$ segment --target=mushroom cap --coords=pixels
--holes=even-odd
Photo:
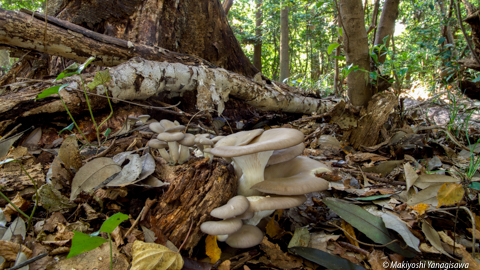
[[[174,122],[171,121],[166,119],[163,119],[159,122],[165,130],[166,129],[172,128],[176,126]]]
[[[141,122],[145,124],[148,120],[150,117],[150,115],[142,115],[138,116],[138,118]]]
[[[195,144],[206,145],[213,145],[214,143],[211,139],[201,136],[199,136],[194,139]]]
[[[164,148],[168,148],[168,146],[167,142],[161,141],[157,139],[152,139],[148,142],[148,146],[149,146],[153,148],[160,149]]]
[[[210,214],[212,216],[221,219],[225,219],[235,217],[243,214],[248,209],[250,205],[249,202],[246,197],[245,197],[241,195],[236,195],[238,196],[233,197],[224,205],[220,207],[213,209]]]
[[[303,204],[306,200],[305,195],[299,195],[297,196],[274,196],[270,197],[256,196],[253,197],[261,197],[255,200],[249,200],[250,204],[249,212],[256,212],[268,210],[286,209],[299,206]]]
[[[181,131],[185,130],[185,126],[183,125],[177,125],[179,126],[175,126],[170,128],[165,129],[165,132],[173,133],[174,132],[183,132]]]
[[[305,148],[305,146],[303,142],[288,148],[277,150],[274,151],[272,155],[268,161],[267,166],[273,165],[276,164],[290,160],[302,154]]]
[[[264,173],[264,181],[258,183],[252,186],[252,188],[265,193],[283,195],[299,195],[319,191],[327,190],[329,186],[328,181],[315,176],[315,173],[331,171],[327,166],[322,163],[306,157],[299,156],[294,159],[267,167]]]
[[[230,135],[216,143],[214,148],[207,151],[216,156],[225,157],[236,157],[260,152],[276,150],[282,149],[294,146],[302,142],[304,137],[302,132],[294,129],[286,128],[279,128],[275,129],[272,129],[265,131],[245,145],[239,145],[223,146],[222,142],[233,135]]]
[[[218,141],[216,144],[217,147],[230,146],[239,146],[248,144],[250,142],[264,132],[264,130],[262,129],[254,129],[256,130],[244,131],[238,132],[227,136]]]
[[[187,146],[189,147],[194,145],[195,136],[193,134],[187,133],[186,133],[183,139],[177,142],[182,145]]]
[[[261,243],[263,239],[263,233],[260,229],[255,226],[251,225],[243,225],[238,231],[232,234],[227,238],[226,243],[230,246],[234,248],[249,248],[257,245]]]
[[[165,129],[159,122],[153,122],[149,124],[149,126],[150,130],[154,131],[156,133],[162,133],[166,130]]]
[[[185,136],[186,135],[180,132],[173,133],[163,132],[164,133],[160,133],[157,137],[157,139],[168,142],[178,141],[182,140]]]
[[[220,140],[226,137],[227,136],[217,136],[211,139],[214,144],[215,144]]]
[[[243,224],[241,220],[241,219],[236,218],[234,219],[229,219],[218,221],[209,221],[202,223],[200,227],[201,231],[207,234],[212,235],[218,235],[231,234],[237,231],[241,228]]]

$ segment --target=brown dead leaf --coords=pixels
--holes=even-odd
[[[272,265],[278,268],[285,269],[289,269],[298,268],[302,266],[302,260],[299,258],[282,251],[278,245],[279,244],[274,244],[268,241],[268,240],[265,236],[263,240],[260,244],[260,248],[265,252],[268,259],[261,257],[259,261],[267,265]]]
[[[127,188],[123,187],[119,188],[99,189],[94,193],[94,196],[99,198],[102,199],[117,200],[118,197],[124,197],[128,195],[128,191]]]
[[[56,262],[55,261],[51,252],[49,252],[51,248],[47,246],[41,244],[33,240],[32,245],[32,257],[36,257],[37,256],[44,253],[49,253],[49,255],[37,260],[29,265],[29,270],[40,270],[47,269],[48,264],[52,264]]]
[[[49,255],[54,256],[59,254],[63,254],[71,252],[70,251],[70,247],[60,247],[56,248],[49,253]]]
[[[57,189],[61,189],[65,188],[69,186],[72,180],[74,175],[71,171],[66,169],[58,157],[55,157],[52,163],[51,167],[52,175],[51,179],[52,181],[52,185]]]
[[[278,221],[281,216],[283,212],[283,210],[276,210],[273,216],[268,223],[266,227],[266,231],[267,235],[274,239],[277,239],[285,235],[285,231],[279,226]]]
[[[430,208],[429,205],[422,203],[418,204],[417,204],[412,207],[411,208],[417,212],[420,216],[424,214],[426,210]]]
[[[351,244],[357,246],[355,247],[359,247],[358,241],[356,241],[356,236],[354,229],[350,224],[346,222],[342,219],[341,222],[341,227],[349,234],[345,234],[345,235]],[[354,239],[348,235],[355,237]]]
[[[382,266],[384,265],[390,265],[388,258],[381,250],[375,249],[368,255],[368,261],[373,270],[383,270],[386,268]]]
[[[440,188],[438,192],[437,198],[439,203],[438,204],[437,208],[441,207],[442,205],[446,206],[455,205],[462,201],[465,191],[462,185],[461,184],[449,183],[444,183]]]
[[[63,142],[59,150],[58,157],[65,165],[65,168],[72,170],[77,173],[81,166],[82,168],[82,161],[81,156],[78,149],[78,144],[77,140],[75,136],[68,136]]]
[[[476,229],[475,230],[475,239],[480,240],[480,231]],[[470,233],[471,235],[473,231],[472,228],[467,228],[467,229]]]
[[[66,224],[67,222],[65,218],[62,213],[58,212],[54,212],[45,222],[45,223],[43,226],[43,230],[50,232],[53,232],[57,226],[57,225],[62,224]]]
[[[27,201],[22,198],[18,192],[17,194],[13,200],[11,200],[12,203],[21,210],[24,211],[27,209],[30,204],[31,203]],[[10,204],[7,204],[5,208],[4,207],[3,212],[8,222],[12,221],[11,220],[11,216],[14,214],[17,214],[17,210]]]
[[[212,264],[216,263],[220,258],[221,254],[221,250],[218,246],[217,241],[217,236],[215,235],[209,235],[206,237],[205,244],[205,250],[206,255],[210,258]]]
[[[469,269],[480,269],[480,264],[477,260],[473,258],[469,252],[468,252],[464,246],[460,245],[461,246],[456,246],[455,252],[456,254],[460,253],[460,257],[462,258],[462,262],[470,264],[469,265]]]
[[[117,246],[118,248],[120,245],[124,245],[123,236],[123,234],[120,226],[117,226],[113,231],[111,234],[112,238],[113,238],[115,243]]]
[[[4,257],[7,260],[11,261],[15,261],[17,257],[18,251],[20,250],[29,258],[31,257],[32,253],[32,251],[28,248],[22,245],[20,246],[19,244],[11,242],[11,241],[0,240],[0,256]]]
[[[231,265],[231,261],[229,260],[225,260],[227,261],[223,261],[217,268],[219,270],[230,270]]]

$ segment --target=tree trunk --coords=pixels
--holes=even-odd
[[[262,52],[262,27],[263,19],[262,4],[263,0],[257,0],[256,3],[256,11],[255,15],[256,19],[256,28],[255,32],[256,40],[254,47],[253,62],[253,64],[261,73],[262,69],[262,58],[261,60]]]
[[[233,4],[234,0],[224,0],[222,4],[225,14],[226,15],[228,15],[230,9]]]
[[[258,71],[243,52],[229,25],[221,4],[218,0],[207,0],[203,1],[189,0],[180,1],[176,0],[110,0],[100,1],[78,0],[65,0],[65,8],[59,10],[57,18],[62,19],[87,28],[94,31],[135,43],[164,48],[168,50],[184,54],[195,55],[208,61],[215,65],[252,78]]]
[[[348,95],[351,103],[355,106],[366,106],[373,95],[369,85],[369,73],[370,68],[368,43],[366,30],[365,29],[364,14],[361,0],[339,0],[341,19],[343,25],[344,41],[344,47],[347,65],[357,66],[358,70],[350,72],[347,77]]]
[[[395,22],[398,16],[398,8],[400,0],[386,0],[384,4],[379,23],[378,27],[378,31],[376,33],[374,45],[378,45],[384,43],[383,39],[388,36],[387,40],[385,42],[385,50],[378,52],[378,63],[384,63],[386,59],[386,55],[385,52],[389,45],[391,38],[394,33],[395,27]]]
[[[287,5],[287,1],[283,0],[282,3],[283,6],[281,11],[280,22],[281,33],[280,50],[280,81],[282,82],[290,76],[289,63],[289,30],[288,15],[289,9]]]

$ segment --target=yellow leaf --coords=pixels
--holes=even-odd
[[[341,227],[349,234],[345,234],[345,235],[351,244],[357,246],[355,247],[359,247],[358,241],[356,241],[356,238],[354,229],[350,224],[346,222],[342,219],[341,222]],[[355,238],[352,238],[353,236]],[[350,237],[351,235],[352,237]]]
[[[217,236],[215,235],[208,235],[206,238],[205,242],[206,246],[206,255],[211,259],[211,263],[213,264],[217,262],[220,258],[221,254],[221,249],[218,247],[217,242]]]
[[[461,184],[449,183],[444,183],[440,188],[437,195],[438,203],[439,201],[437,208],[438,208],[443,205],[447,206],[451,205],[455,205],[461,201],[464,195],[464,189],[462,185]]]
[[[285,234],[284,230],[280,227],[277,221],[279,219],[283,212],[283,210],[276,210],[276,211],[273,217],[271,218],[266,227],[266,231],[267,235],[274,239],[275,239],[279,238]]]
[[[152,270],[168,270],[166,269],[174,270],[178,270],[182,269],[184,264],[182,256],[178,253],[171,250],[165,246],[153,243],[146,243],[138,240],[134,242],[132,249],[132,265],[131,270],[151,269]]]
[[[416,211],[420,216],[424,214],[427,209],[429,209],[429,205],[423,203],[419,203],[412,207],[412,209]]]

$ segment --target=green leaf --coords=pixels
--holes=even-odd
[[[341,37],[342,36],[343,38],[343,29],[344,28],[340,27],[339,26],[338,31]]]
[[[477,77],[473,80],[471,81],[475,83],[480,81],[480,76]]]
[[[92,90],[97,86],[109,82],[111,79],[111,77],[107,68],[106,70],[97,72],[95,76],[93,81],[91,83],[87,84],[87,87]]]
[[[333,50],[340,46],[340,44],[338,43],[333,43],[329,45],[327,49],[327,53],[330,54],[331,54]]]
[[[46,89],[40,93],[40,94],[36,96],[35,100],[41,99],[49,96],[53,94],[57,94],[64,88],[70,84],[68,83],[66,84],[60,85],[51,87],[47,89]]]
[[[108,129],[102,134],[106,137],[109,137],[107,136],[111,133],[111,129],[110,128],[106,128]]]
[[[63,132],[69,130],[67,131],[72,131],[74,127],[74,123],[71,123],[70,125],[64,128],[58,133],[59,135]]]
[[[468,187],[478,190],[480,190],[480,182],[472,182]]]
[[[100,229],[101,232],[112,233],[113,231],[119,224],[128,219],[128,215],[121,213],[116,213],[105,221],[102,225]]]
[[[104,243],[108,241],[107,240],[101,237],[96,236],[92,237],[86,234],[76,231],[74,231],[74,236],[72,240],[72,243],[70,251],[68,255],[67,254],[67,259],[80,254],[84,252],[92,250],[98,247]]]
[[[381,244],[386,244],[391,242],[396,239],[391,236],[382,219],[371,214],[362,208],[349,202],[333,198],[325,198],[323,201],[328,207],[343,219],[357,229],[363,233],[369,238],[375,242]],[[402,249],[398,242],[394,242],[386,246],[393,251],[406,257],[414,257],[415,253]]]
[[[347,269],[352,270],[365,270],[365,268],[360,265],[355,264],[343,258],[338,257],[325,252],[318,249],[306,247],[293,247],[288,249],[295,254],[320,265],[326,268],[326,269],[339,270]]]
[[[95,57],[91,56],[93,57],[88,58],[82,65],[78,65],[78,63],[75,63],[67,67],[63,72],[59,74],[55,80],[55,81],[74,75],[79,75],[94,59],[95,61]]]
[[[351,198],[350,199],[361,201],[371,201],[380,199],[384,198],[388,198],[392,196],[394,194],[385,194],[381,195],[378,195],[365,197]]]
[[[440,37],[437,42],[437,45],[439,45],[443,43],[446,39],[445,37]]]

